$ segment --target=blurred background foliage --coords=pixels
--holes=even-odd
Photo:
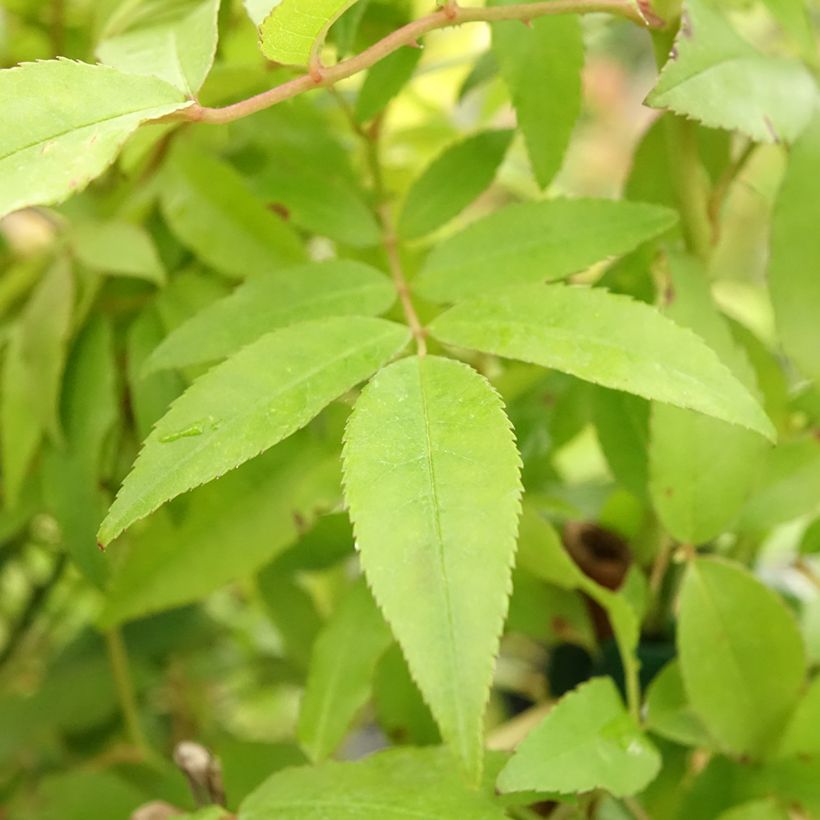
[[[150,798],[192,807],[184,777],[167,761],[175,742],[194,737],[220,754],[231,807],[271,772],[305,758],[293,739],[311,646],[350,583],[354,546],[339,494],[338,441],[351,402],[335,403],[301,434],[217,482],[174,501],[102,554],[95,545],[95,528],[151,425],[202,367],[140,377],[143,360],[168,332],[228,291],[238,276],[232,258],[207,242],[208,226],[186,225],[159,206],[164,161],[178,144],[214,155],[305,240],[311,259],[343,256],[383,264],[366,188],[367,155],[350,121],[379,124],[385,187],[399,197],[444,146],[482,127],[513,127],[513,113],[490,51],[486,26],[431,33],[420,52],[340,85],[336,93],[316,92],[224,127],[152,125],[137,132],[110,173],[61,207],[21,211],[0,222],[0,341],[3,345],[2,428],[4,491],[0,525],[0,812],[5,819],[123,817]],[[721,196],[718,246],[709,265],[713,291],[753,369],[782,443],[763,458],[730,530],[711,540],[711,551],[743,557],[786,596],[798,616],[813,665],[820,663],[820,518],[820,394],[781,360],[764,280],[771,209],[786,162],[782,145],[760,145]],[[528,496],[560,527],[576,561],[597,581],[644,601],[665,541],[647,489],[647,404],[538,367],[475,359],[505,397],[522,452]],[[647,34],[628,24],[592,16],[583,20],[585,55],[583,111],[563,166],[548,192],[669,202],[673,198],[652,112],[641,105],[657,74]],[[519,567],[490,710],[491,728],[537,700],[566,691],[597,669],[621,675],[606,621],[576,592],[556,589]],[[173,14],[186,0],[0,0],[0,66],[61,55],[93,62],[97,43],[144,15]],[[377,664],[372,704],[341,752],[351,758],[384,742],[436,743],[437,731],[395,644]],[[224,104],[270,87],[287,74],[260,58],[255,27],[241,2],[222,3],[218,59],[199,96],[204,104]],[[673,786],[654,785],[653,816],[707,817],[732,774],[711,768],[687,790],[677,788],[686,768],[681,748],[663,740]],[[427,7],[409,0],[363,1],[333,28],[330,48],[341,54],[359,51]],[[447,231],[513,200],[539,196],[522,140],[516,136],[493,184]],[[658,284],[648,270],[653,247],[644,247],[610,265],[599,265],[577,278],[655,302]],[[674,654],[674,613],[663,607],[646,619],[641,652],[645,682]],[[795,49],[761,3],[734,1],[742,34],[770,51]],[[701,151],[717,189],[737,151],[729,135],[700,128]],[[411,276],[434,238],[406,246],[406,264]],[[674,563],[663,579],[671,600],[678,572]],[[404,88],[381,117],[390,84]]]

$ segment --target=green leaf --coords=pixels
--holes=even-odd
[[[678,639],[681,672],[690,704],[720,747],[729,753],[759,755],[766,752],[790,715],[804,680],[806,662],[802,639],[795,620],[778,597],[740,566],[719,560],[694,559],[688,567],[681,591]]]
[[[437,302],[453,302],[495,288],[560,279],[585,269],[595,262],[630,251],[645,241],[663,233],[676,223],[677,215],[665,207],[622,201],[557,199],[511,205],[475,222],[464,230],[438,245],[430,255],[414,287],[424,297]]]
[[[237,820],[363,820],[368,817],[383,820],[405,820],[409,817],[431,820],[502,820],[507,815],[490,797],[470,788],[454,773],[451,760],[443,750],[405,748],[379,752],[360,761],[343,763],[329,762],[310,767],[292,767],[273,775],[241,804]]]
[[[267,332],[301,321],[348,315],[374,315],[384,313],[395,300],[395,290],[388,278],[378,271],[362,263],[344,260],[310,264],[256,277],[241,285],[229,296],[212,304],[178,327],[154,350],[145,366],[145,372],[219,360],[254,341]]]
[[[309,526],[318,514],[336,506],[340,494],[338,456],[302,432],[211,484],[195,490],[169,510],[160,510],[116,547],[116,562],[100,624],[106,627],[197,600],[232,581],[249,575],[282,552],[297,539],[302,527]]]
[[[814,182],[820,177],[820,115],[816,115],[811,125],[792,147],[786,173],[775,203],[771,233],[771,248],[768,275],[769,287],[778,331],[784,349],[806,376],[820,381],[820,362],[817,352],[820,348],[820,327],[814,307],[820,303],[820,233],[816,229],[820,214]]]
[[[306,65],[314,54],[318,54],[331,26],[356,0],[282,0],[271,11],[260,25],[260,44],[263,54],[270,60],[289,65]]]
[[[652,408],[651,435],[649,450],[650,490],[654,507],[667,531],[680,541],[692,544],[704,543],[723,532],[738,516],[751,490],[764,459],[768,443],[754,433],[719,420],[667,405],[656,405]],[[670,257],[667,290],[671,297],[664,313],[680,325],[696,332],[720,357],[742,384],[756,394],[755,375],[744,354],[734,341],[727,323],[716,308],[710,293],[706,270],[694,258]]]
[[[362,192],[350,180],[323,164],[317,164],[315,157],[297,157],[293,151],[276,159],[254,174],[249,181],[257,195],[284,208],[290,220],[303,229],[353,247],[372,247],[381,241],[380,227],[372,210],[365,201]]]
[[[60,59],[26,64],[0,72],[0,99],[4,100],[4,114],[7,125],[0,135],[0,177],[3,181],[0,197],[0,216],[27,206],[58,203],[81,190],[109,166],[128,137],[143,122],[169,114],[190,104],[177,89],[158,79],[123,74],[113,69]]]
[[[302,323],[267,334],[197,380],[175,403],[151,433],[101,527],[98,539],[106,545],[133,523],[176,496],[217,477],[278,443],[312,419],[321,409],[373,373],[406,345],[409,334],[406,328],[380,319],[352,317]]]
[[[674,324],[651,306],[601,290],[554,285],[534,285],[515,288],[463,302],[435,319],[429,331],[442,342],[554,368],[602,385],[704,413],[756,431],[772,439],[775,430],[755,399],[695,334]]]
[[[100,491],[100,474],[104,442],[117,418],[118,410],[118,396],[111,326],[101,317],[96,315],[84,329],[76,343],[66,369],[62,398],[62,417],[65,441],[63,446],[52,448],[47,452],[41,467],[44,498],[60,528],[61,542],[82,572],[100,587],[108,573],[109,565],[97,546],[96,532],[105,511],[106,497]]]
[[[158,284],[163,284],[165,280],[165,271],[151,236],[143,227],[117,220],[85,221],[72,225],[67,236],[71,249],[81,263],[94,270],[105,273],[122,275],[145,279]]]
[[[305,260],[305,253],[297,236],[290,227],[265,207],[264,203],[253,195],[239,174],[228,165],[215,157],[187,144],[174,152],[163,173],[162,200],[163,213],[173,233],[204,262],[229,277],[241,279],[283,268]]]
[[[772,798],[750,801],[734,807],[720,814],[717,820],[789,820],[790,814]]]
[[[398,223],[398,232],[404,239],[413,239],[435,231],[460,213],[491,184],[513,137],[513,131],[484,131],[460,141],[448,147],[429,165],[409,190]]]
[[[526,791],[568,793],[585,792],[601,788],[616,796],[632,795],[642,790],[658,773],[661,763],[660,755],[625,710],[615,686],[610,678],[595,678],[562,698],[538,726],[527,735],[498,777],[498,788],[503,792]]]
[[[645,497],[648,478],[649,406],[645,400],[624,392],[599,388],[594,395],[593,411],[597,437],[613,475],[627,489],[639,498]]]
[[[402,359],[379,373],[363,391],[349,420],[343,453],[346,496],[364,570],[375,597],[401,645],[411,671],[433,713],[444,737],[472,779],[478,780],[482,761],[482,726],[503,619],[506,613],[519,505],[519,458],[502,404],[486,380],[464,364],[436,357]]]
[[[778,445],[767,454],[761,475],[742,512],[740,523],[744,530],[762,531],[820,509],[820,442],[814,436]]]
[[[805,0],[763,0],[764,4],[772,15],[779,23],[784,30],[798,45],[807,61],[815,59],[817,55],[817,47],[811,20]]]
[[[712,127],[743,132],[751,139],[762,142],[793,141],[812,117],[816,90],[811,74],[797,61],[763,55],[741,38],[731,27],[710,0],[687,0],[684,22],[675,42],[675,51],[663,70],[657,84],[647,99],[649,105],[668,109]]]
[[[25,478],[44,433],[48,432],[54,440],[60,440],[59,396],[73,309],[75,287],[72,273],[64,262],[58,261],[47,272],[37,286],[12,330],[4,357],[0,398],[0,436],[5,504],[10,507],[16,503]]]
[[[701,722],[693,713],[685,692],[679,663],[676,659],[666,665],[652,682],[647,693],[645,723],[647,729],[676,743],[696,747],[710,747],[712,743]]]
[[[820,733],[816,730],[820,723],[820,676],[816,676],[811,682],[806,690],[802,693],[791,719],[786,727],[777,750],[778,757],[804,756],[820,756]]]
[[[357,98],[354,113],[357,123],[365,123],[376,117],[410,80],[422,55],[421,48],[402,47],[373,66],[367,73]]]
[[[103,40],[97,47],[96,52],[100,60],[128,74],[159,77],[191,98],[199,91],[214,61],[218,37],[217,22],[220,0],[188,0],[174,5],[165,13],[147,15],[139,19],[137,24],[116,35]]]
[[[344,738],[352,722],[370,697],[376,665],[392,641],[392,635],[362,579],[350,589],[315,642],[299,717],[298,736],[304,750],[314,762],[323,760],[333,753]]]
[[[560,168],[576,122],[581,112],[581,72],[584,60],[584,51],[580,22],[576,16],[568,15],[534,19],[525,27],[518,20],[495,23],[492,27],[493,51],[497,59],[501,75],[508,88],[536,178],[542,189],[548,185]],[[506,4],[516,0],[502,0]]]

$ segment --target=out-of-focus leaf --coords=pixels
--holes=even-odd
[[[451,145],[435,159],[415,182],[408,193],[398,223],[399,234],[406,239],[416,238],[436,230],[456,216],[484,191],[491,183],[511,141],[513,131],[484,131]]]
[[[518,127],[522,131],[536,178],[542,189],[547,186],[560,168],[581,108],[581,72],[584,60],[584,51],[580,22],[576,16],[543,16],[524,27],[519,21],[506,21],[493,24],[493,50],[517,114]],[[501,0],[495,4],[515,2],[517,0]]]
[[[665,207],[622,201],[556,199],[508,206],[478,221],[440,244],[433,250],[414,286],[423,297],[440,302],[453,302],[493,289],[531,283],[557,280],[583,270],[595,262],[630,251],[643,242],[668,230],[677,220],[675,213]]]
[[[809,72],[798,61],[764,56],[739,36],[718,11],[718,5],[710,0],[687,0],[684,20],[675,43],[675,50],[648,99],[649,105],[668,109],[712,127],[742,132],[756,142],[794,141],[812,116],[816,91],[815,84]]]
[[[501,401],[485,379],[462,363],[437,357],[407,358],[381,371],[361,393],[347,427],[344,451],[345,490],[363,568],[374,594],[404,652],[411,671],[438,722],[442,735],[474,782],[481,770],[483,717],[508,596],[519,505],[519,458]]]
[[[304,261],[305,253],[298,238],[291,228],[265,207],[264,203],[253,195],[239,174],[219,159],[189,145],[175,151],[163,172],[162,195],[162,209],[169,226],[176,236],[202,260],[228,277],[240,279],[266,273]]]
[[[38,284],[12,331],[4,357],[0,398],[0,433],[5,501],[7,506],[14,506],[19,496],[24,479],[44,433],[48,432],[55,441],[60,441],[59,396],[74,303],[75,288],[72,273],[67,264],[61,261],[54,264]]]
[[[783,757],[820,755],[820,734],[816,731],[820,723],[820,676],[813,679],[800,698],[789,722],[784,731],[777,749],[777,755]]]
[[[356,261],[331,261],[290,268],[271,274],[255,277],[239,287],[230,295],[199,312],[175,330],[154,350],[146,364],[146,372],[219,360],[231,354],[269,332],[296,322],[348,315],[377,315],[386,311],[395,299],[395,289],[387,277],[375,269]]]
[[[649,405],[645,400],[624,392],[599,388],[594,395],[594,418],[599,442],[615,478],[637,497],[645,496],[647,487],[648,471]]]
[[[410,80],[422,55],[421,48],[402,47],[375,65],[368,72],[357,97],[354,113],[356,120],[360,123],[365,123],[376,117]]]
[[[764,586],[741,566],[714,559],[699,558],[690,562],[681,591],[678,641],[681,673],[688,698],[695,712],[719,747],[730,753],[761,756],[768,751],[792,711],[805,676],[805,652],[797,623],[776,594]]]
[[[101,461],[104,442],[117,417],[118,401],[112,334],[109,323],[97,316],[86,327],[76,343],[66,370],[62,398],[62,417],[65,440],[64,445],[50,448],[46,454],[42,468],[44,498],[60,526],[62,543],[83,573],[96,584],[101,586],[108,572],[108,564],[97,547],[96,532],[105,510],[106,498],[99,490]]]
[[[105,273],[116,274],[141,278],[159,284],[165,282],[165,271],[152,239],[144,228],[123,221],[110,220],[106,221],[84,221],[72,226],[68,236],[71,247],[79,261],[90,268]]]
[[[307,754],[314,762],[323,760],[333,753],[343,739],[355,717],[370,697],[373,677],[377,663],[392,641],[392,635],[362,578],[347,593],[315,642],[299,717],[298,737]]]
[[[104,40],[97,46],[96,53],[101,61],[130,75],[145,75],[158,77],[183,92],[186,96],[193,97],[200,89],[213,63],[217,44],[217,17],[221,0],[189,0],[188,2],[169,4],[170,8],[164,13],[150,15],[124,31]]]
[[[820,177],[820,113],[792,147],[786,174],[776,200],[772,222],[771,251],[768,274],[769,287],[780,339],[785,350],[807,377],[820,381],[820,326],[815,308],[820,302],[820,233],[816,229],[820,216],[820,207],[813,182]]]
[[[317,515],[335,506],[340,492],[337,454],[329,452],[303,432],[213,483],[196,490],[168,510],[161,510],[110,552],[114,567],[101,623],[108,626],[193,601],[234,580],[251,574],[294,542],[302,528],[310,525]]]
[[[647,693],[645,725],[647,729],[674,742],[695,747],[709,747],[712,743],[701,722],[692,711],[685,692],[678,661],[676,660],[667,664],[652,682]]]

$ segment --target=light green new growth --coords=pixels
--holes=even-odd
[[[483,721],[500,634],[507,606],[519,508],[519,456],[500,399],[485,379],[463,363],[435,357],[405,359],[380,372],[363,391],[349,420],[343,453],[345,492],[366,577],[407,659],[409,668],[437,721],[442,734],[473,781],[478,781],[483,757]]]
[[[99,531],[99,542],[107,545],[122,531],[175,496],[214,479],[268,449],[304,425],[331,402],[368,377],[400,351],[410,338],[407,328],[380,319],[351,317],[300,323],[263,336],[202,376],[174,403],[149,436]]]
[[[332,23],[357,0],[282,0],[263,21],[260,27],[260,45],[263,53],[268,59],[288,65],[307,65],[322,46]]]
[[[567,793],[588,792],[601,788],[616,796],[627,796],[639,792],[656,776],[661,764],[661,757],[650,741],[642,733],[636,721],[626,712],[612,678],[594,678],[563,697],[536,728],[529,733],[499,775],[498,788],[503,792],[529,791]]]
[[[436,319],[429,327],[433,336],[445,343],[554,368],[602,385],[693,410],[749,428],[773,440],[774,428],[757,401],[699,337],[669,320],[651,306],[595,288],[579,288],[562,285],[524,285],[460,303]]]
[[[81,190],[111,164],[128,137],[141,123],[179,110],[191,104],[178,89],[156,78],[127,75],[106,67],[60,59],[26,64],[0,71],[0,97],[4,102],[3,117],[12,126],[0,129],[0,216],[27,206],[58,203]]]

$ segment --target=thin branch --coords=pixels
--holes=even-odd
[[[426,332],[415,310],[400,259],[398,238],[394,229],[389,205],[385,204],[379,209],[383,228],[383,243],[387,257],[390,270],[407,322],[416,343],[418,355],[423,358],[427,353]]]
[[[134,687],[129,664],[126,647],[119,629],[115,627],[105,633],[110,665],[120,706],[130,743],[135,747],[142,751],[145,759],[151,759],[152,752],[141,726]]]
[[[220,108],[210,108],[195,104],[166,117],[165,121],[187,120],[221,124],[237,120],[319,87],[330,87],[342,80],[364,71],[402,47],[416,45],[419,38],[432,31],[474,22],[493,22],[516,20],[527,23],[534,19],[547,15],[607,13],[629,20],[638,25],[649,28],[658,25],[659,21],[645,19],[632,0],[546,0],[548,1],[484,8],[463,8],[449,1],[445,6],[398,29],[359,54],[329,67],[321,67],[313,64],[307,73],[245,100]]]

